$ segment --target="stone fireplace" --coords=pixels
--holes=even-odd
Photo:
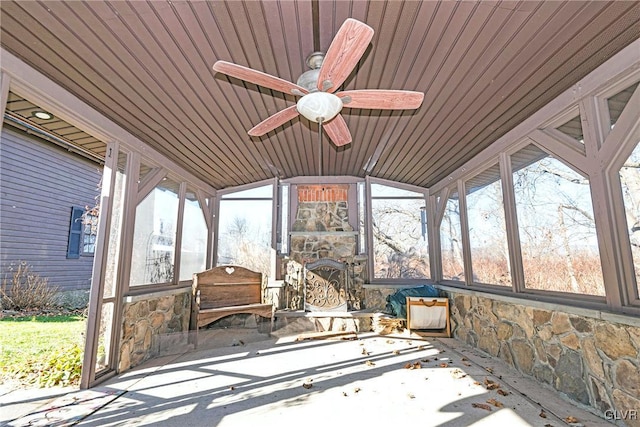
[[[358,310],[365,307],[363,286],[366,267],[366,257],[358,254],[358,241],[357,220],[355,194],[350,184],[297,185],[297,203],[294,202],[295,213],[290,234],[290,257],[286,266],[286,282],[292,292],[289,296],[288,308],[314,311],[318,305],[318,295],[328,295],[327,301],[336,300],[336,307],[345,307],[349,310]],[[320,306],[328,311],[341,310],[324,301]],[[306,266],[314,266],[314,271],[309,270]],[[323,264],[320,260],[330,261]],[[319,264],[323,266],[315,271]]]

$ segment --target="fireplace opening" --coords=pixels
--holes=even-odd
[[[316,261],[305,264],[303,273],[304,285],[304,307],[305,311],[348,311],[348,300],[349,292],[347,268],[347,264],[331,259],[324,258]]]

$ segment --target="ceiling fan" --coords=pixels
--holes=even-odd
[[[374,30],[367,25],[350,17],[342,24],[325,55],[321,52],[313,52],[306,61],[311,69],[301,75],[296,84],[250,68],[224,61],[217,61],[213,66],[214,71],[277,91],[301,97],[296,104],[284,109],[269,117],[248,131],[250,136],[261,136],[300,115],[313,122],[317,122],[336,146],[348,145],[352,140],[350,132],[340,112],[342,108],[377,109],[415,109],[421,105],[424,97],[422,92],[399,90],[350,90],[336,92],[352,71],[364,53],[373,36]]]

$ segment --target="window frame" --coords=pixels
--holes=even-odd
[[[79,259],[82,251],[83,235],[83,224],[82,219],[84,215],[85,211],[84,207],[76,206],[72,206],[71,209],[66,257],[68,259]]]

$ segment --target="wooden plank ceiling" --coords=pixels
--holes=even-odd
[[[326,175],[372,176],[427,187],[439,181],[635,39],[640,38],[640,3],[635,1],[520,1],[302,1],[2,1],[0,44],[5,48],[182,166],[219,189],[279,176],[283,178],[318,175],[318,127],[299,117],[261,138],[249,137],[246,131],[272,114],[294,104],[296,98],[214,73],[211,67],[217,59],[238,63],[293,82],[306,70],[305,58],[316,49],[326,51],[340,25],[349,16],[364,22],[375,30],[373,40],[343,89],[407,89],[426,93],[422,108],[410,111],[342,110],[354,142],[339,149],[324,138],[322,172]]]

